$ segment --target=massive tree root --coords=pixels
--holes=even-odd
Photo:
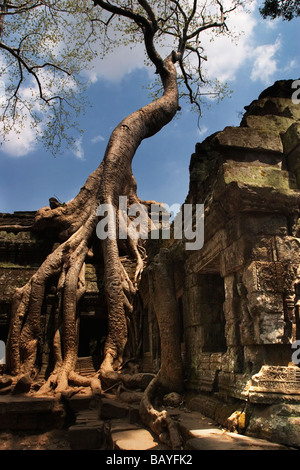
[[[105,344],[104,359],[97,374],[92,378],[82,377],[75,372],[77,358],[79,326],[78,303],[85,291],[85,261],[92,248],[95,250],[95,233],[99,219],[96,212],[99,205],[107,204],[119,215],[119,196],[126,196],[129,207],[136,203],[149,204],[154,201],[140,201],[136,194],[136,185],[131,168],[132,159],[142,140],[155,134],[173,118],[178,109],[178,96],[176,74],[173,57],[169,56],[164,62],[163,68],[160,72],[164,87],[164,93],[162,97],[135,112],[123,120],[112,133],[103,161],[100,165],[89,177],[77,196],[67,204],[52,208],[43,208],[37,213],[32,230],[55,230],[59,241],[40,267],[24,287],[16,289],[13,302],[10,328],[7,347],[8,367],[16,382],[22,376],[34,378],[37,373],[35,367],[40,330],[41,311],[47,284],[50,280],[56,284],[56,294],[57,302],[54,314],[55,331],[53,337],[53,347],[54,365],[49,377],[39,390],[39,394],[59,393],[66,392],[73,385],[90,386],[95,393],[101,393],[101,384],[109,385],[114,381],[119,381],[124,350],[128,336],[127,321],[132,312],[133,301],[145,260],[145,253],[140,238],[130,236],[121,240],[116,237],[109,237],[97,241],[103,255],[105,292],[108,310],[108,333]],[[159,375],[148,388],[142,412],[143,419],[157,432],[162,436],[167,428],[170,434],[174,435],[173,427],[164,414],[157,414],[150,403],[157,388],[179,390],[180,373],[162,366]],[[169,336],[173,335],[164,324],[165,319],[170,324],[170,318],[164,319],[173,314],[174,301],[168,293],[162,291],[158,281],[155,288],[160,289],[160,306],[157,306],[160,328]],[[123,250],[135,261],[135,274],[131,280],[120,261],[120,243]],[[174,344],[167,340],[167,346],[162,348],[162,354],[181,359],[173,349]],[[125,225],[130,224],[130,218],[126,215]],[[178,443],[173,435],[172,441]],[[167,337],[163,332],[162,338]]]
[[[159,435],[161,441],[175,449],[180,448],[182,444],[181,437],[175,422],[168,416],[166,411],[157,411],[155,407],[155,402],[163,397],[164,395],[173,391],[180,393],[183,391],[183,370],[180,345],[180,326],[178,305],[176,299],[175,289],[172,268],[172,262],[167,249],[161,249],[148,269],[149,289],[152,294],[152,301],[155,311],[159,327],[161,343],[161,366],[157,375],[148,386],[146,390],[140,405],[140,415],[143,422]]]
[[[8,355],[9,367],[14,375],[29,373],[33,372],[40,329],[39,322],[46,284],[50,278],[57,278],[57,289],[58,303],[55,322],[57,327],[54,337],[55,370],[62,368],[67,375],[74,369],[74,362],[77,356],[76,352],[78,328],[77,308],[78,302],[84,292],[84,264],[98,220],[97,207],[101,204],[111,205],[118,214],[119,195],[128,197],[128,206],[140,202],[136,194],[136,185],[131,168],[131,161],[142,140],[153,135],[172,119],[178,108],[178,98],[175,67],[170,56],[165,62],[163,77],[165,92],[161,98],[137,111],[123,120],[112,133],[104,158],[98,169],[92,173],[75,199],[65,205],[54,208],[44,208],[37,212],[33,230],[42,230],[55,229],[60,243],[48,257],[24,287],[16,290],[13,302],[11,325],[8,341]],[[132,309],[132,300],[143,265],[143,252],[139,247],[140,241],[129,237],[123,241],[129,255],[136,260],[136,273],[133,280],[129,279],[120,261],[118,239],[113,237],[101,240],[104,263],[105,289],[107,298],[109,327],[105,350],[105,358],[100,370],[103,375],[118,370],[127,338],[126,312]]]

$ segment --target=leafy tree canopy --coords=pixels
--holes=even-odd
[[[0,12],[0,82],[1,133],[3,138],[8,137],[11,130],[20,130],[27,125],[31,125],[47,147],[55,153],[60,147],[62,142],[72,143],[70,128],[76,126],[76,119],[83,110],[85,104],[80,93],[86,84],[83,72],[87,70],[98,55],[99,59],[117,45],[133,46],[140,41],[145,44],[146,60],[159,68],[165,57],[173,50],[178,54],[178,79],[182,97],[186,96],[196,108],[200,109],[201,96],[213,90],[204,72],[203,65],[207,59],[201,40],[204,32],[210,33],[212,39],[218,34],[230,34],[225,20],[236,8],[244,6],[241,0],[213,0],[201,2],[196,0],[116,0],[112,1],[95,0],[94,4],[89,0],[2,0]],[[227,91],[223,85],[217,82],[214,91],[216,97]]]
[[[265,0],[263,7],[260,8],[261,15],[265,18],[269,17],[273,19],[280,17],[284,19],[289,21],[296,17],[300,15],[300,0]]]

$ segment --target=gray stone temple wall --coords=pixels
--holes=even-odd
[[[177,280],[177,298],[181,305],[183,329],[182,349],[186,386],[190,397],[189,406],[210,416],[229,428],[279,442],[300,446],[300,369],[292,361],[292,344],[300,338],[300,236],[299,213],[300,189],[300,105],[292,103],[291,81],[278,82],[247,107],[240,127],[228,127],[197,145],[190,164],[190,188],[185,203],[205,205],[204,242],[203,249],[185,252],[177,239],[167,245],[174,259],[174,275]],[[145,305],[151,313],[151,296],[144,294]],[[148,329],[153,331],[155,322],[150,315]],[[151,363],[149,356],[156,352],[148,348],[147,364]]]

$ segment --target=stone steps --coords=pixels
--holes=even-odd
[[[95,375],[96,371],[91,356],[87,356],[89,357],[81,357],[77,359],[77,363],[75,369],[75,371],[84,377],[92,377]]]
[[[100,420],[97,415],[96,410],[86,410],[78,412],[76,419],[76,423],[68,428],[68,436],[70,444],[71,450],[94,450],[98,449],[105,448],[105,425],[104,421]]]
[[[138,403],[127,404],[112,396],[103,396],[100,409],[80,409],[78,396],[76,406],[78,410],[76,414],[76,421],[68,430],[71,450],[118,450],[127,451],[154,450],[171,450],[166,446],[161,444],[156,436],[139,421]],[[267,441],[229,432],[223,429],[211,420],[198,412],[178,409],[169,409],[169,414],[176,420],[184,440],[183,450],[289,450],[288,447]],[[83,405],[87,405],[86,399]]]

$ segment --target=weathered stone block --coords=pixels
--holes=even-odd
[[[150,450],[158,450],[162,448],[160,444],[156,440],[150,432],[146,429],[141,428],[133,424],[124,423],[116,421],[112,421],[111,430],[111,446],[113,450],[127,451]]]
[[[104,424],[101,420],[93,422],[78,424],[69,427],[68,434],[71,450],[93,450],[100,449],[104,441]]]
[[[267,404],[277,402],[281,402],[285,399],[292,401],[298,394],[298,400],[300,403],[300,373],[298,368],[293,366],[292,367],[270,366],[264,365],[259,372],[252,377],[251,382],[251,386],[249,389],[249,398],[250,402],[265,403]]]
[[[285,328],[286,324],[282,312],[273,312],[269,316],[266,312],[259,318],[257,326],[257,330],[259,330],[259,339],[256,335],[257,342],[265,344],[281,344],[286,342],[285,337]]]
[[[244,352],[245,368],[248,373],[251,374],[258,372],[261,368],[264,363],[265,357],[264,350],[264,346],[260,345],[253,345],[253,340],[252,343],[244,346]]]
[[[276,254],[277,252],[278,261],[290,262],[294,264],[300,263],[300,242],[299,238],[288,236],[282,237],[276,236],[275,238]]]
[[[222,368],[223,361],[224,357],[224,354],[220,352],[221,353],[212,353],[210,356],[210,369],[213,370],[221,370]]]
[[[0,397],[0,429],[22,430],[26,431],[30,430],[37,431],[62,427],[65,421],[65,411],[62,404],[58,404],[54,399],[48,398],[38,398],[21,395],[4,395]]]
[[[281,116],[295,120],[300,120],[300,109],[299,105],[292,102],[291,98],[281,97],[269,97],[262,97],[258,100],[253,101],[247,108],[247,113],[260,116],[271,115]],[[292,94],[292,88],[291,90],[291,96]]]
[[[203,413],[207,416],[211,418],[214,418],[216,411],[217,407],[221,404],[217,400],[210,397],[209,396],[199,395],[200,396],[193,397],[189,402],[189,409],[193,411],[197,411]]]
[[[225,329],[226,343],[228,347],[232,346],[236,346],[239,344],[239,340],[237,332],[238,327],[237,326],[235,321],[233,320],[231,321],[226,321],[225,325]]]
[[[300,405],[283,404],[281,403],[268,406],[252,407],[250,421],[246,431],[247,435],[256,437],[283,444],[290,446],[300,447]]]
[[[240,400],[247,400],[248,392],[249,387],[251,383],[248,378],[250,378],[248,374],[237,373],[236,371],[223,371],[219,373],[218,381],[220,394],[224,396],[234,397]]]
[[[282,293],[284,285],[283,280],[284,266],[279,262],[268,262],[254,261],[247,267],[243,274],[243,282],[246,288],[249,296],[254,292],[261,292],[261,294],[271,293]]]
[[[279,134],[277,132],[273,132],[269,130],[265,131],[249,128],[227,127],[224,130],[216,135],[213,140],[213,144],[219,147],[233,147],[254,150],[258,152],[264,151],[265,152],[272,152],[283,153],[283,147]]]
[[[298,187],[300,187],[300,126],[299,122],[292,124],[286,132],[282,137],[284,151],[287,156],[287,165],[289,170],[293,172],[296,176]]]
[[[290,118],[282,116],[278,116],[272,114],[268,115],[261,116],[257,115],[250,115],[246,116],[243,120],[243,126],[261,130],[272,131],[280,134],[285,132],[294,122],[294,120]]]
[[[19,267],[7,266],[8,267],[2,266],[0,269],[0,291],[1,301],[9,302],[10,304],[16,287],[22,287],[30,278],[36,271],[36,269]]]
[[[247,307],[242,309],[241,316],[241,320],[239,326],[239,330],[240,344],[243,346],[247,345],[252,344],[255,342],[254,335],[254,327],[253,320],[249,314],[248,308]]]
[[[222,253],[220,259],[220,265],[221,275],[225,276],[238,270],[244,265],[245,261],[245,244],[242,238],[230,244]]]
[[[281,192],[288,192],[292,189],[297,189],[296,181],[291,178],[291,174],[287,171],[283,171],[277,167],[269,166],[250,165],[237,162],[233,164],[225,163],[223,165],[223,176],[225,184],[228,185],[233,182],[238,183],[241,185],[245,185],[262,188],[272,188],[277,189]]]
[[[101,419],[125,418],[129,413],[129,406],[126,404],[119,403],[114,401],[115,400],[111,400],[104,398],[102,401],[101,407],[100,414]]]
[[[240,370],[241,348],[240,346],[235,346],[231,345],[223,355],[222,368],[222,372],[225,372],[230,374],[232,373],[239,372]]]
[[[252,241],[252,246],[249,246],[250,252],[249,257],[250,259],[259,261],[272,262],[277,261],[277,256],[274,238],[273,236],[259,236],[253,237],[249,236],[250,240],[249,241],[249,245]]]
[[[210,369],[210,365],[211,353],[200,352],[202,353],[198,355],[199,363],[200,365],[201,363],[201,370],[208,370]]]
[[[239,231],[240,235],[259,235],[265,237],[269,235],[278,235],[282,236],[287,235],[287,219],[285,215],[281,214],[265,214],[267,213],[255,214],[247,213],[245,214],[241,213],[239,220]]]
[[[200,375],[199,386],[199,390],[203,391],[204,392],[211,392],[215,390],[215,386],[217,378],[217,371],[211,370],[202,370]]]
[[[299,147],[300,143],[300,126],[299,122],[294,122],[287,130],[282,136],[282,140],[285,154],[288,156],[290,155],[292,151]],[[295,160],[288,159],[289,164],[296,163]],[[300,154],[298,149],[298,159],[300,158]],[[293,171],[291,167],[290,169]],[[293,155],[296,156],[296,154]]]

